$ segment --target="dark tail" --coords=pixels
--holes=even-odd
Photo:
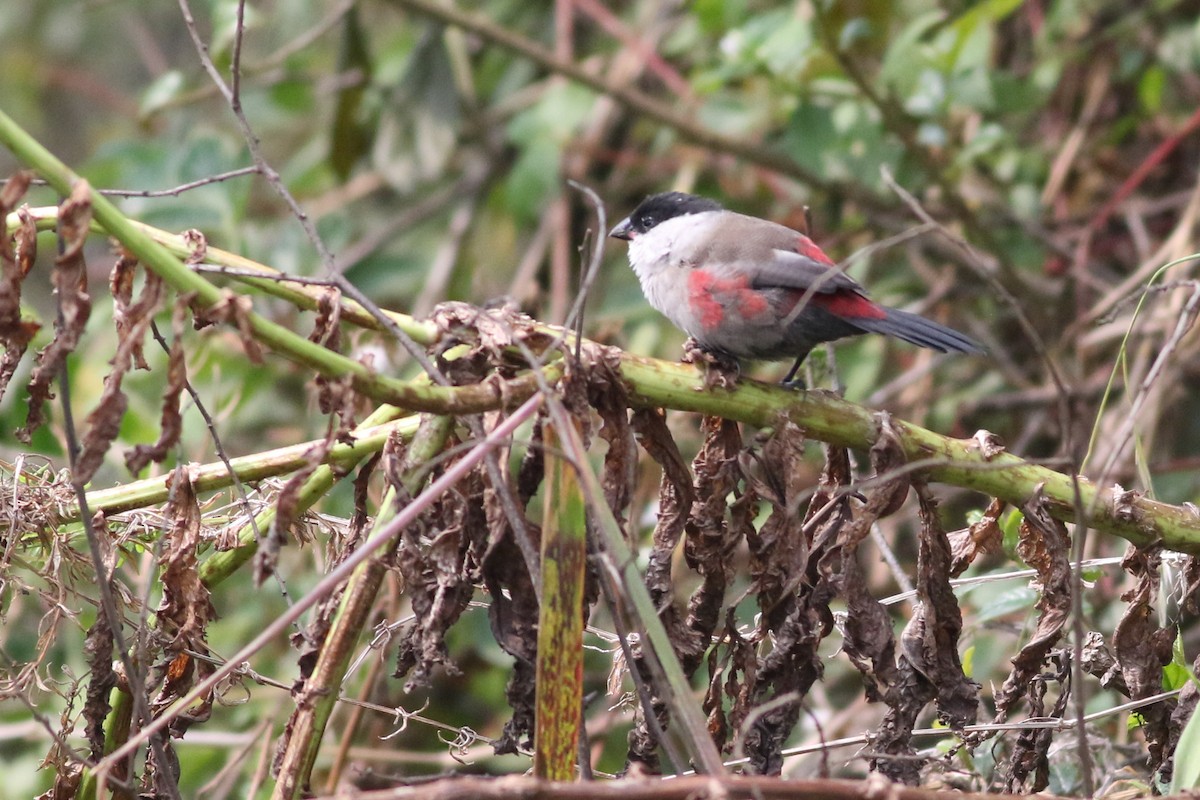
[[[896,309],[884,307],[887,316],[877,319],[854,318],[853,323],[867,332],[889,335],[919,346],[943,352],[985,353],[984,347],[969,337],[952,329],[917,315]]]

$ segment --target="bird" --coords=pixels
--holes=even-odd
[[[721,359],[778,361],[793,357],[794,363],[782,383],[791,386],[803,386],[794,380],[805,358],[815,345],[867,333],[883,334],[941,352],[984,353],[984,348],[969,336],[920,316],[873,302],[862,285],[841,270],[808,236],[777,223],[728,210],[715,200],[681,192],[664,192],[647,197],[609,232],[609,236],[629,242],[628,259],[650,304],[693,339],[701,349]]]

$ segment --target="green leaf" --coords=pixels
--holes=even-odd
[[[910,85],[911,80],[927,63],[921,41],[931,30],[946,18],[943,11],[930,11],[916,16],[891,42],[884,56],[880,69],[880,79],[890,85],[900,94],[908,94],[903,87]]]
[[[1163,668],[1162,682],[1164,691],[1170,691],[1180,689],[1193,679],[1192,673],[1183,649],[1182,635],[1177,633],[1172,650],[1172,661]]]
[[[951,52],[951,63],[957,62],[963,50],[971,39],[982,32],[986,32],[990,39],[990,32],[995,24],[1014,12],[1021,4],[1021,0],[986,0],[972,6],[968,11],[958,17],[950,26],[956,35],[955,45]]]
[[[1028,611],[1032,609],[1038,598],[1038,593],[1027,586],[1020,586],[1001,593],[992,598],[987,604],[979,609],[976,619],[978,623],[982,623],[1018,612]]]
[[[1000,517],[999,524],[1003,534],[1003,548],[1005,553],[1016,560],[1020,560],[1016,553],[1016,548],[1019,537],[1019,528],[1024,518],[1021,512],[1015,509],[1011,509]]]
[[[1200,786],[1200,714],[1193,713],[1178,740],[1175,752],[1173,773],[1168,795],[1174,796]]]
[[[1166,72],[1160,65],[1152,65],[1145,72],[1138,83],[1137,89],[1139,100],[1146,112],[1155,113],[1161,109],[1166,80]]]
[[[455,149],[462,120],[462,112],[453,70],[440,28],[433,28],[414,49],[405,74],[386,102],[372,152],[372,161],[392,187],[402,192],[442,175]]]
[[[141,101],[139,105],[139,116],[143,119],[148,118],[174,101],[180,94],[185,84],[183,74],[177,70],[169,70],[164,72],[150,84],[142,94]]]

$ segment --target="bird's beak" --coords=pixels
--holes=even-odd
[[[627,241],[633,239],[632,227],[629,216],[620,222],[610,231],[609,236],[613,238],[622,239]]]

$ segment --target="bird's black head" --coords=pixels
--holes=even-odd
[[[666,220],[685,215],[704,212],[721,210],[722,206],[714,200],[680,192],[667,192],[650,196],[643,200],[631,214],[617,225],[610,233],[612,237],[629,240],[648,231]]]

